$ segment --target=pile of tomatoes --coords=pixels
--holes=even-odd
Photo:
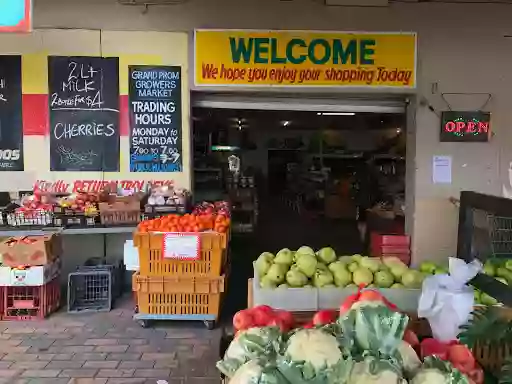
[[[221,233],[225,233],[228,231],[230,224],[230,219],[227,215],[213,214],[187,214],[183,215],[171,214],[159,218],[142,221],[137,228],[139,232],[199,232],[211,230]]]

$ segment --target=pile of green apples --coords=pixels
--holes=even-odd
[[[493,277],[497,280],[506,285],[512,284],[512,260],[489,259],[484,263],[483,273],[489,276]],[[494,298],[486,293],[479,290],[475,288],[475,303],[481,305],[496,305],[500,303]]]
[[[254,268],[262,288],[295,288],[314,287],[318,288],[331,287],[356,287],[362,284],[370,287],[387,288],[403,288],[420,289],[426,274],[410,268],[399,259],[395,257],[388,257],[381,259],[374,257],[363,256],[358,254],[350,256],[338,256],[332,248],[326,247],[315,252],[311,247],[303,246],[295,251],[285,248],[275,254],[268,252],[262,253],[254,263]]]

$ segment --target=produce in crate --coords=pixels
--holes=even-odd
[[[382,259],[360,255],[344,256],[337,256],[334,250],[329,247],[322,248],[315,253],[311,247],[302,246],[295,253],[286,247],[275,254],[268,252],[263,252],[254,263],[255,272],[262,288],[298,288],[313,286],[318,288],[329,287],[347,287],[353,285],[373,285],[380,288],[406,288],[419,289],[426,274],[410,268],[398,258],[390,257]]]
[[[220,215],[203,215],[187,214],[183,215],[172,214],[149,220],[145,220],[140,223],[136,229],[140,232],[199,232],[211,230],[221,233],[225,233],[228,231],[230,224],[230,219],[228,216]]]
[[[486,261],[483,268],[483,273],[494,278],[504,284],[508,285],[512,283],[512,260],[506,260],[491,258]],[[475,288],[475,303],[479,305],[485,305],[487,306],[500,304],[496,299],[484,292],[482,292]]]
[[[98,208],[97,204],[99,201],[99,196],[95,194],[83,192],[79,192],[57,199],[56,206],[61,209],[62,213],[66,213],[69,211],[76,213],[83,213],[90,216],[97,215],[98,213]]]
[[[483,372],[468,349],[456,342],[445,344],[445,353],[439,357],[432,341],[424,341],[426,347],[430,342],[432,355],[426,356],[422,363],[414,348],[419,344],[417,337],[411,330],[406,330],[409,316],[397,312],[394,304],[388,302],[378,291],[360,288],[358,292],[348,297],[340,306],[340,311],[320,311],[314,317],[314,322],[303,325],[287,334],[272,326],[271,318],[277,313],[292,315],[287,312],[274,310],[266,305],[239,312],[234,319],[235,325],[247,327],[256,326],[262,327],[261,322],[266,322],[270,327],[238,332],[220,365],[224,364],[232,356],[241,356],[236,364],[249,359],[234,372],[230,371],[231,379],[228,383],[245,384],[261,383],[306,384],[361,384],[394,383],[435,384],[442,383],[465,384],[483,384]],[[252,359],[244,346],[239,345],[246,334],[252,346],[252,341],[259,340],[254,350],[262,351],[260,344],[272,350]],[[261,339],[251,337],[250,333],[267,335],[280,334],[271,342],[261,343]],[[423,353],[429,352],[422,345]]]

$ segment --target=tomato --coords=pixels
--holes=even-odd
[[[423,358],[433,355],[438,357],[442,360],[448,360],[448,345],[437,340],[432,338],[427,338],[422,341],[420,345],[421,357]]]
[[[474,357],[472,353],[467,346],[459,344],[451,345],[448,350],[448,359],[452,364],[462,366],[464,372],[470,371],[470,370],[474,369],[476,362]]]
[[[313,323],[316,325],[323,325],[330,324],[336,321],[336,319],[338,315],[337,311],[331,310],[320,310],[314,315],[313,319]]]
[[[240,330],[244,330],[254,326],[254,320],[252,315],[249,310],[245,309],[247,310],[242,310],[236,313],[233,318],[233,324],[234,328],[238,331]]]

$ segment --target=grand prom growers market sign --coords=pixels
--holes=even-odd
[[[287,31],[201,30],[195,30],[195,85],[200,86],[261,86],[265,85],[278,86],[335,86],[413,88],[416,84],[416,35],[412,33],[363,33]]]

